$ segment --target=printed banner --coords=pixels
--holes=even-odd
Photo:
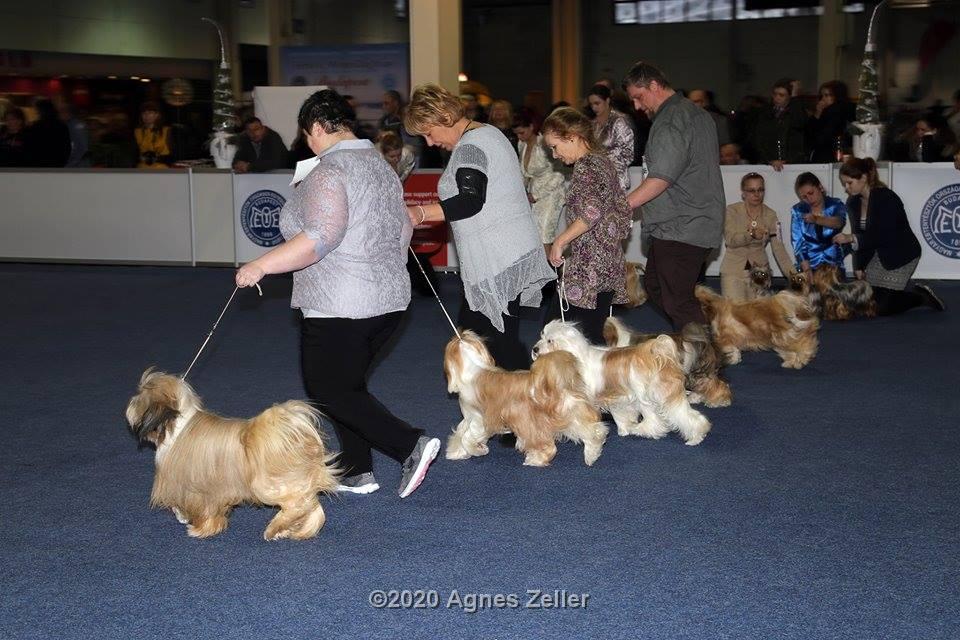
[[[892,178],[890,186],[902,199],[912,229],[920,242],[922,254],[915,276],[919,278],[957,278],[960,271],[960,174],[951,163],[893,163],[892,168]]]
[[[353,95],[358,101],[358,119],[374,124],[382,115],[382,95],[387,90],[397,90],[405,100],[409,99],[410,84],[409,47],[408,43],[317,47],[281,47],[280,55],[281,73],[284,84],[297,86],[308,85],[325,85],[343,94]]]
[[[283,173],[233,174],[233,182],[235,213],[235,229],[236,261],[241,264],[252,261],[284,241],[279,228],[280,211],[292,192],[292,187],[288,186],[292,175],[288,171]]]
[[[428,223],[415,227],[411,245],[416,253],[427,255],[431,263],[438,268],[456,266],[456,261],[449,238],[448,227],[445,223]],[[425,169],[416,171],[410,175],[404,183],[404,198],[407,205],[419,205],[432,204],[438,202],[437,187],[442,170]]]

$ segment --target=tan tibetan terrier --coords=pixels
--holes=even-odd
[[[506,371],[496,366],[483,340],[473,331],[461,331],[462,338],[453,338],[445,348],[444,366],[449,392],[458,394],[463,419],[448,438],[446,459],[457,460],[488,454],[487,440],[494,435],[512,432],[516,437],[516,448],[525,454],[525,466],[548,466],[557,453],[556,441],[564,439],[584,443],[584,462],[591,466],[601,454],[608,430],[599,413],[590,403],[575,359],[568,353],[556,353],[535,362],[529,371]]]
[[[628,301],[624,306],[631,308],[639,307],[647,301],[647,295],[643,283],[643,279],[645,271],[645,265],[641,263],[630,262],[626,262],[625,266],[626,280],[625,289]]]
[[[728,407],[732,401],[732,395],[729,385],[719,375],[722,364],[719,351],[704,326],[694,323],[688,323],[680,333],[670,334],[675,343],[682,359],[682,368],[684,372],[686,389],[690,391],[688,399],[691,403],[701,402],[709,407]],[[605,322],[603,332],[604,338],[608,346],[622,347],[639,344],[657,338],[659,334],[650,334],[633,331],[617,318],[609,317]]]
[[[545,326],[533,350],[533,357],[537,360],[558,351],[567,351],[575,356],[591,400],[597,407],[609,411],[617,425],[619,436],[636,435],[649,438],[661,438],[671,431],[678,431],[688,445],[698,445],[710,430],[710,423],[705,416],[691,407],[684,386],[685,379],[675,341],[664,335],[634,346],[617,348],[592,346],[574,324],[554,320]]]
[[[814,308],[825,320],[847,320],[857,316],[872,317],[877,316],[877,306],[871,285],[864,280],[856,280],[849,282],[841,281],[839,268],[833,265],[823,264],[812,270],[809,281],[806,274],[800,274],[796,280],[791,282],[791,288],[797,292],[807,296]]]
[[[799,369],[809,363],[816,353],[818,346],[819,319],[806,298],[788,291],[781,291],[774,295],[741,302],[733,302],[704,286],[696,286],[695,294],[712,329],[716,343],[728,365],[741,362],[741,351],[775,350],[781,358],[783,367]]]
[[[318,412],[305,402],[291,401],[276,405],[251,419],[225,418],[206,411],[197,395],[188,383],[178,377],[148,369],[141,378],[137,394],[130,399],[125,415],[132,431],[141,443],[150,442],[156,446],[156,468],[150,503],[152,507],[170,508],[192,537],[212,537],[227,528],[229,514],[234,506],[245,503],[278,506],[280,510],[265,529],[264,538],[270,541],[284,538],[305,539],[315,536],[325,523],[325,514],[316,494],[336,492],[339,472],[328,455],[318,427]]]

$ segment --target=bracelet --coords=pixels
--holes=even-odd
[[[421,215],[421,219],[418,224],[418,225],[423,224],[423,223],[425,219],[425,211],[422,206],[423,205],[417,205],[417,206],[420,211]]]

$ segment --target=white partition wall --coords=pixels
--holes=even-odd
[[[6,259],[130,262],[171,262],[192,263],[192,249],[189,188],[186,170],[147,171],[131,170],[8,170],[0,173],[0,221],[4,230],[0,235],[0,256]]]
[[[196,263],[232,264],[251,260],[269,249],[269,240],[277,237],[276,223],[279,209],[290,194],[291,172],[237,175],[224,170],[80,170],[0,169],[0,260],[191,264]],[[881,165],[881,178],[899,194],[924,252],[916,273],[917,278],[960,279],[960,174],[950,163]],[[721,167],[727,204],[740,200],[740,177],[755,171],[765,177],[767,204],[777,211],[787,252],[792,255],[789,239],[790,209],[797,200],[792,187],[799,172],[810,171],[819,177],[831,195],[846,199],[836,176],[837,165],[789,165],[780,173],[767,166],[752,165]],[[640,243],[640,223],[636,223],[627,247],[627,260],[645,262]],[[446,268],[456,268],[456,254],[452,244],[448,247]],[[722,253],[708,264],[708,274],[717,275]],[[638,168],[632,168],[634,183],[639,183]]]
[[[899,194],[904,203],[912,229],[919,239],[922,250],[922,256],[916,273],[918,277],[960,279],[960,174],[951,163],[920,164],[916,163],[895,163],[892,168],[891,188]]]

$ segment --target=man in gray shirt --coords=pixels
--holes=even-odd
[[[650,300],[664,312],[677,330],[690,322],[705,323],[705,318],[693,292],[710,250],[720,247],[722,240],[725,200],[718,158],[717,128],[709,114],[675,92],[662,72],[652,65],[641,61],[633,66],[624,81],[624,86],[637,109],[646,112],[653,122],[645,151],[646,179],[627,196],[631,208],[642,207],[642,234],[647,257],[644,285]]]

